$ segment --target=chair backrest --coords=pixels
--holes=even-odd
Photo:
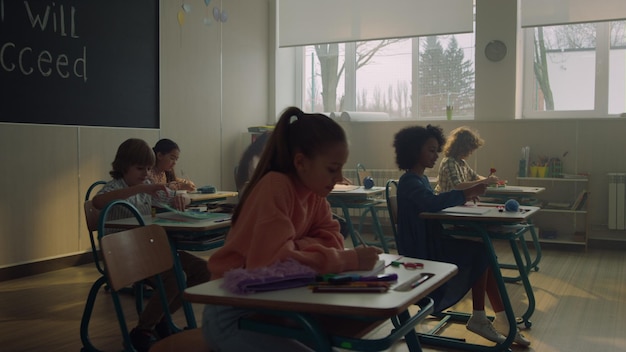
[[[102,233],[102,225],[98,226],[99,236],[103,259],[105,264],[107,283],[111,289],[110,293],[115,309],[125,346],[133,346],[126,323],[127,319],[119,297],[118,291],[147,278],[155,278],[157,285],[157,290],[167,322],[172,325],[172,319],[161,273],[173,268],[174,264],[173,254],[165,231],[161,226],[152,224],[145,227],[142,220],[140,226],[129,230],[107,234]],[[139,214],[131,204],[125,201],[112,201],[101,212],[101,223],[105,219],[109,208],[120,205],[125,206],[134,213]],[[137,308],[138,314],[144,306],[141,300],[135,303],[141,303]],[[138,297],[142,297],[140,291]]]
[[[91,200],[87,200],[84,204],[84,209],[86,218],[86,222],[88,231],[92,234],[96,232],[97,230],[98,220],[100,211],[94,207]]]
[[[87,191],[85,196],[84,209],[87,228],[89,232],[89,237],[91,244],[92,249],[92,253],[94,257],[94,261],[99,272],[104,274],[104,270],[99,261],[98,253],[98,249],[95,241],[98,223],[99,215],[99,210],[94,207],[91,200],[91,194],[97,187],[105,185],[107,181],[96,181],[89,187]]]
[[[367,170],[363,164],[359,163],[357,163],[356,172],[357,170],[357,184],[362,187],[364,178],[368,176],[371,176],[371,173],[368,171]]]
[[[387,203],[387,207],[390,219],[391,226],[396,243],[398,243],[397,222],[398,207],[397,200],[397,186],[398,180],[391,179],[386,182],[386,189],[385,194]]]
[[[103,236],[100,241],[109,284],[113,290],[117,291],[144,279],[149,278],[173,268],[173,258],[169,242],[164,229],[160,226],[153,224]]]

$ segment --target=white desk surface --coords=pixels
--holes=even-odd
[[[490,205],[485,203],[475,206],[481,208],[488,208],[489,210],[482,214],[469,213],[465,214],[464,213],[438,212],[434,213],[424,212],[420,214],[421,218],[445,220],[462,220],[486,222],[500,222],[519,223],[524,221],[537,212],[541,208],[533,206],[520,206],[519,211],[515,212],[501,211],[496,204]]]
[[[207,193],[191,192],[187,192],[192,202],[205,201],[224,199],[225,198],[238,196],[238,192],[230,191],[219,191],[215,193]]]
[[[233,306],[245,308],[255,308],[326,314],[388,318],[399,314],[434,290],[455,275],[458,268],[452,264],[407,258],[397,255],[381,254],[380,258],[386,261],[385,273],[396,273],[400,279],[385,293],[314,293],[307,287],[303,287],[243,295],[234,294],[220,287],[223,279],[215,280],[185,289],[184,297],[188,300],[195,303],[204,303]],[[435,275],[418,286],[408,291],[395,291],[393,288],[413,279],[421,273],[431,273]],[[419,262],[424,264],[424,269],[408,270],[402,266],[394,267],[388,264],[395,260],[405,262]]]
[[[165,230],[188,231],[206,231],[218,229],[226,227],[230,227],[231,223],[229,214],[225,214],[217,213],[215,219],[196,219],[188,218],[183,221],[168,219],[166,213],[159,213],[155,219],[150,216],[144,216],[143,219],[146,225],[155,224],[162,226]],[[115,228],[124,229],[133,228],[139,226],[137,219],[134,217],[115,220],[110,220],[105,223],[105,228]]]
[[[515,195],[533,195],[545,191],[545,187],[539,187],[517,186],[508,186],[503,187],[487,187],[486,191],[486,195],[500,194]]]
[[[385,191],[385,187],[376,186],[366,190],[363,186],[359,186],[343,187],[337,187],[337,184],[328,196],[330,197],[347,198],[355,198],[360,197],[365,198],[383,194]]]

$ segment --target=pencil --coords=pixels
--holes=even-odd
[[[365,242],[363,238],[359,232],[360,231],[353,230],[353,233],[357,239],[361,244],[363,247],[367,247],[367,243]]]

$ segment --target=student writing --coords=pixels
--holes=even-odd
[[[175,195],[175,191],[168,189],[164,184],[152,184],[148,179],[148,172],[155,163],[155,154],[148,144],[140,139],[132,138],[123,142],[118,148],[110,173],[113,179],[106,184],[92,200],[94,207],[100,210],[113,200],[126,200],[137,208],[141,214],[150,216],[153,202],[159,202],[168,204],[182,210],[190,201],[189,196],[185,194]],[[171,332],[165,320],[160,299],[158,294],[154,294],[149,300],[140,316],[136,327],[131,330],[130,334],[133,345],[137,351],[147,351],[156,340],[168,336]],[[206,266],[206,261],[183,251],[179,251],[179,258],[187,279],[187,286],[196,285],[207,281],[211,278]],[[174,312],[182,306],[181,297],[173,270],[169,270],[163,276],[166,294],[170,302],[170,311]],[[133,216],[126,207],[116,206],[109,213],[108,219],[112,220]]]
[[[232,218],[232,227],[223,246],[209,258],[208,266],[214,279],[222,277],[228,270],[239,268],[252,269],[269,266],[290,257],[320,273],[340,272],[350,270],[371,270],[378,259],[380,248],[368,247],[345,249],[338,222],[332,219],[330,208],[326,198],[336,183],[343,179],[342,170],[348,156],[348,145],[344,131],[337,123],[324,115],[303,113],[300,109],[293,107],[284,111],[272,133],[250,181],[245,188]],[[239,318],[250,313],[247,309],[206,304],[202,320],[203,340],[203,350],[236,351],[313,351],[310,347],[291,339],[238,329]],[[178,345],[183,351],[188,346]],[[195,350],[199,350],[195,340]]]
[[[156,159],[155,165],[151,169],[149,173],[149,178],[152,183],[161,184],[166,184],[170,189],[175,190],[194,191],[196,188],[195,184],[190,180],[182,178],[176,176],[174,168],[180,156],[180,149],[177,143],[169,139],[160,139],[153,148]]]
[[[436,220],[426,220],[419,217],[421,212],[436,212],[448,207],[461,205],[468,201],[474,200],[485,192],[487,185],[481,182],[460,190],[454,189],[437,195],[433,191],[427,178],[424,174],[425,169],[434,167],[445,138],[440,128],[429,125],[425,127],[419,126],[408,127],[399,131],[394,139],[397,166],[406,172],[399,179],[397,191],[398,213],[398,240],[397,247],[399,254],[417,258],[453,263],[457,265],[459,271],[452,279],[434,292],[431,296],[435,302],[435,311],[440,312],[457,303],[471,288],[473,309],[472,315],[466,324],[467,329],[491,341],[502,343],[506,338],[501,332],[508,333],[509,329],[508,321],[495,279],[487,261],[487,252],[482,243],[474,241],[454,238],[443,233],[441,223]],[[485,295],[487,295],[496,315],[494,325],[487,317],[485,311]],[[513,342],[526,347],[531,343],[518,331]]]
[[[497,175],[491,174],[486,177],[480,175],[471,168],[465,160],[476,150],[484,144],[484,140],[479,136],[477,132],[473,131],[467,127],[463,126],[455,129],[451,132],[443,148],[444,157],[441,162],[438,175],[438,183],[435,189],[435,193],[445,192],[454,189],[463,189],[480,183],[493,184],[499,181]]]

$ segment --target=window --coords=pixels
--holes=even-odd
[[[312,112],[335,112],[339,111],[386,112],[390,119],[398,120],[407,119],[446,119],[446,106],[453,106],[455,118],[473,118],[474,110],[474,33],[463,34],[353,42],[355,43],[314,45],[304,47],[303,69],[303,109]]]
[[[606,117],[626,112],[626,36],[625,29],[626,21],[615,21],[525,28],[524,117]]]

